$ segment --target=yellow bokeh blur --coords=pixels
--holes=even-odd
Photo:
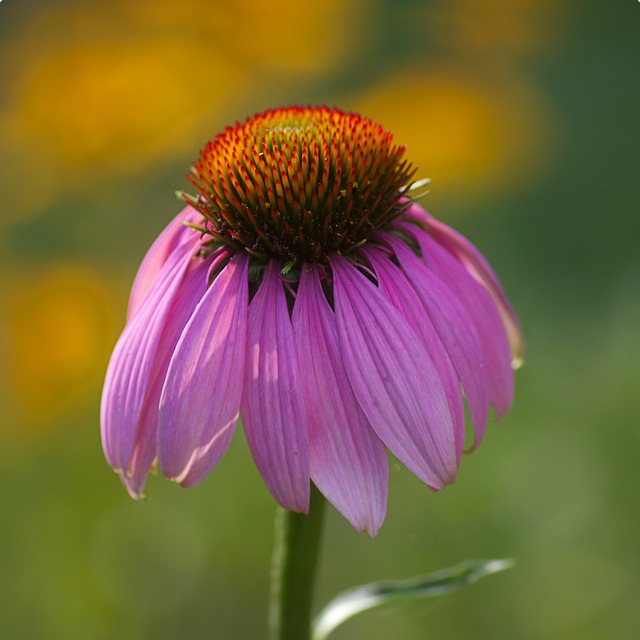
[[[152,166],[197,149],[223,125],[251,114],[244,111],[247,96],[262,95],[268,101],[274,86],[310,81],[326,75],[341,64],[360,41],[349,27],[360,13],[362,0],[296,2],[285,0],[276,6],[254,0],[225,1],[187,0],[183,2],[140,0],[133,2],[118,0],[108,3],[63,3],[32,14],[17,34],[0,43],[0,55],[13,62],[0,70],[5,98],[0,103],[0,144],[13,152],[0,162],[0,187],[7,199],[0,223],[28,216],[63,194],[86,191],[111,179],[139,174]],[[38,189],[33,189],[33,171],[24,170],[36,157],[38,169]]]
[[[94,390],[101,382],[109,353],[117,334],[117,311],[118,301],[113,283],[86,265],[78,263],[57,263],[49,265],[44,264],[16,275],[5,287],[6,312],[3,312],[3,337],[7,345],[6,374],[9,387],[8,402],[13,414],[10,424],[27,438],[47,430],[61,415],[79,405],[88,390]]]
[[[108,166],[117,171],[130,171],[140,167],[154,152],[182,151],[192,143],[192,135],[185,135],[193,123],[210,111],[218,96],[220,86],[234,92],[242,78],[241,71],[224,61],[223,57],[184,39],[148,38],[141,42],[76,43],[56,51],[33,67],[16,96],[17,118],[24,129],[51,147],[61,160],[84,173]],[[209,67],[216,82],[201,82],[199,69],[191,64],[192,59],[209,55]]]
[[[6,112],[7,125],[23,133],[26,138],[35,138],[58,159],[62,172],[80,171],[83,177],[107,168],[118,173],[135,171],[160,153],[180,151],[193,142],[191,130],[203,117],[208,116],[246,80],[247,73],[227,55],[218,42],[189,37],[188,33],[164,32],[152,29],[138,33],[117,11],[121,8],[118,3],[111,8],[114,23],[96,24],[104,12],[91,14],[91,5],[72,5],[67,11],[84,13],[79,16],[54,16],[61,21],[59,28],[47,24],[48,40],[37,49],[39,55],[30,56],[8,90],[10,98]],[[38,41],[39,28],[27,37]],[[203,59],[210,77],[203,77]]]
[[[164,155],[191,148],[205,126],[222,107],[265,74],[313,75],[329,71],[355,43],[347,27],[356,2],[285,2],[275,17],[271,5],[247,0],[231,3],[218,1],[154,2],[143,0],[135,3],[119,1],[108,5],[84,4],[64,5],[38,18],[20,41],[9,47],[18,63],[10,76],[8,88],[9,102],[0,121],[8,129],[21,132],[49,148],[66,166],[89,173],[105,169],[129,172]],[[322,37],[330,28],[331,38]],[[20,55],[30,49],[28,58]]]
[[[497,188],[509,188],[521,183],[541,168],[551,143],[552,120],[543,97],[530,86],[513,78],[508,82],[503,78],[480,78],[459,67],[434,67],[421,69],[416,66],[382,80],[377,86],[357,97],[355,102],[361,110],[393,132],[395,141],[408,146],[406,157],[418,168],[417,178],[430,178],[438,190],[477,193]]]

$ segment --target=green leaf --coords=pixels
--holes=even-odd
[[[516,561],[509,559],[494,559],[496,560],[472,561],[464,562],[453,567],[403,580],[390,580],[376,582],[350,589],[338,595],[325,607],[313,622],[312,640],[324,640],[338,627],[352,617],[367,610],[395,602],[440,596],[475,582],[485,576],[505,570],[514,566]]]

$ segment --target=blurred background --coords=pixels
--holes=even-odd
[[[640,215],[640,3],[533,0],[273,0],[112,0],[108,1],[6,0],[0,4],[0,269],[0,637],[9,639],[249,639],[264,638],[274,503],[258,476],[240,431],[219,467],[197,488],[184,490],[159,477],[148,481],[148,503],[134,504],[104,461],[99,440],[99,398],[107,360],[123,325],[128,292],[139,261],[157,233],[180,209],[174,191],[188,186],[184,175],[203,144],[226,126],[266,108],[294,103],[323,103],[361,112],[393,131],[432,188],[424,204],[432,213],[472,238],[494,265],[521,318],[530,349],[526,365],[517,375],[517,403],[502,423],[490,429],[481,449],[464,459],[457,484],[433,495],[404,468],[393,465],[388,518],[376,541],[356,533],[333,511],[329,511],[317,595],[319,605],[343,588],[382,577],[404,577],[474,558],[516,557],[518,567],[439,600],[395,606],[355,618],[334,635],[337,640],[403,638],[605,640],[635,638],[640,627],[639,476],[640,414]]]

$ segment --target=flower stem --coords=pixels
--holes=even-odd
[[[324,506],[324,499],[316,487],[312,484],[309,514],[305,515],[285,510],[279,507],[276,516],[274,549],[272,561],[271,584],[271,594],[269,614],[269,640],[309,640],[310,636],[311,610],[314,582],[322,525]]]

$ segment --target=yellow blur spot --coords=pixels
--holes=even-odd
[[[223,90],[232,92],[241,78],[240,72],[223,60],[220,54],[181,38],[146,38],[139,40],[118,42],[70,43],[34,63],[13,103],[23,127],[52,149],[68,164],[92,170],[105,166],[120,171],[132,171],[161,152],[183,151],[194,143],[188,131],[207,110],[211,113]],[[212,78],[204,78],[196,62],[207,58],[207,71]]]
[[[389,77],[371,91],[356,98],[353,104],[356,109],[381,123],[387,129],[393,131],[395,143],[407,145],[406,158],[418,167],[417,178],[430,177],[438,192],[459,190],[477,193],[497,187],[504,189],[531,177],[531,173],[539,169],[543,152],[548,152],[550,119],[545,101],[533,88],[513,79],[498,81],[478,78],[463,72],[452,66],[428,72],[413,71]]]
[[[276,14],[271,4],[251,0],[223,1],[187,0],[179,3],[167,0],[118,1],[110,3],[78,3],[54,8],[40,16],[25,32],[11,57],[18,66],[9,79],[7,107],[0,123],[33,137],[70,167],[96,172],[106,167],[119,172],[132,172],[161,155],[190,151],[218,132],[211,123],[247,116],[230,107],[238,97],[269,79],[306,78],[323,73],[342,63],[345,55],[358,44],[349,25],[358,13],[359,0],[284,2]]]
[[[12,62],[1,71],[2,99],[0,106],[0,144],[7,146],[0,160],[0,189],[9,199],[0,223],[35,213],[66,192],[89,191],[111,179],[136,175],[163,161],[196,155],[199,148],[228,124],[281,101],[285,91],[328,74],[360,47],[362,29],[351,29],[357,19],[361,25],[363,0],[283,0],[276,5],[258,0],[135,0],[115,0],[105,3],[76,2],[56,3],[32,13],[27,21],[13,25],[10,36],[0,42],[0,56]]]
[[[110,350],[115,340],[116,324],[113,309],[117,307],[108,283],[83,265],[44,265],[15,279],[5,295],[6,313],[4,320],[8,350],[7,367],[5,374],[11,393],[10,402],[23,432],[26,424],[35,434],[49,426],[64,413],[71,411],[91,392],[95,395],[103,377]],[[27,428],[25,435],[32,435]]]

